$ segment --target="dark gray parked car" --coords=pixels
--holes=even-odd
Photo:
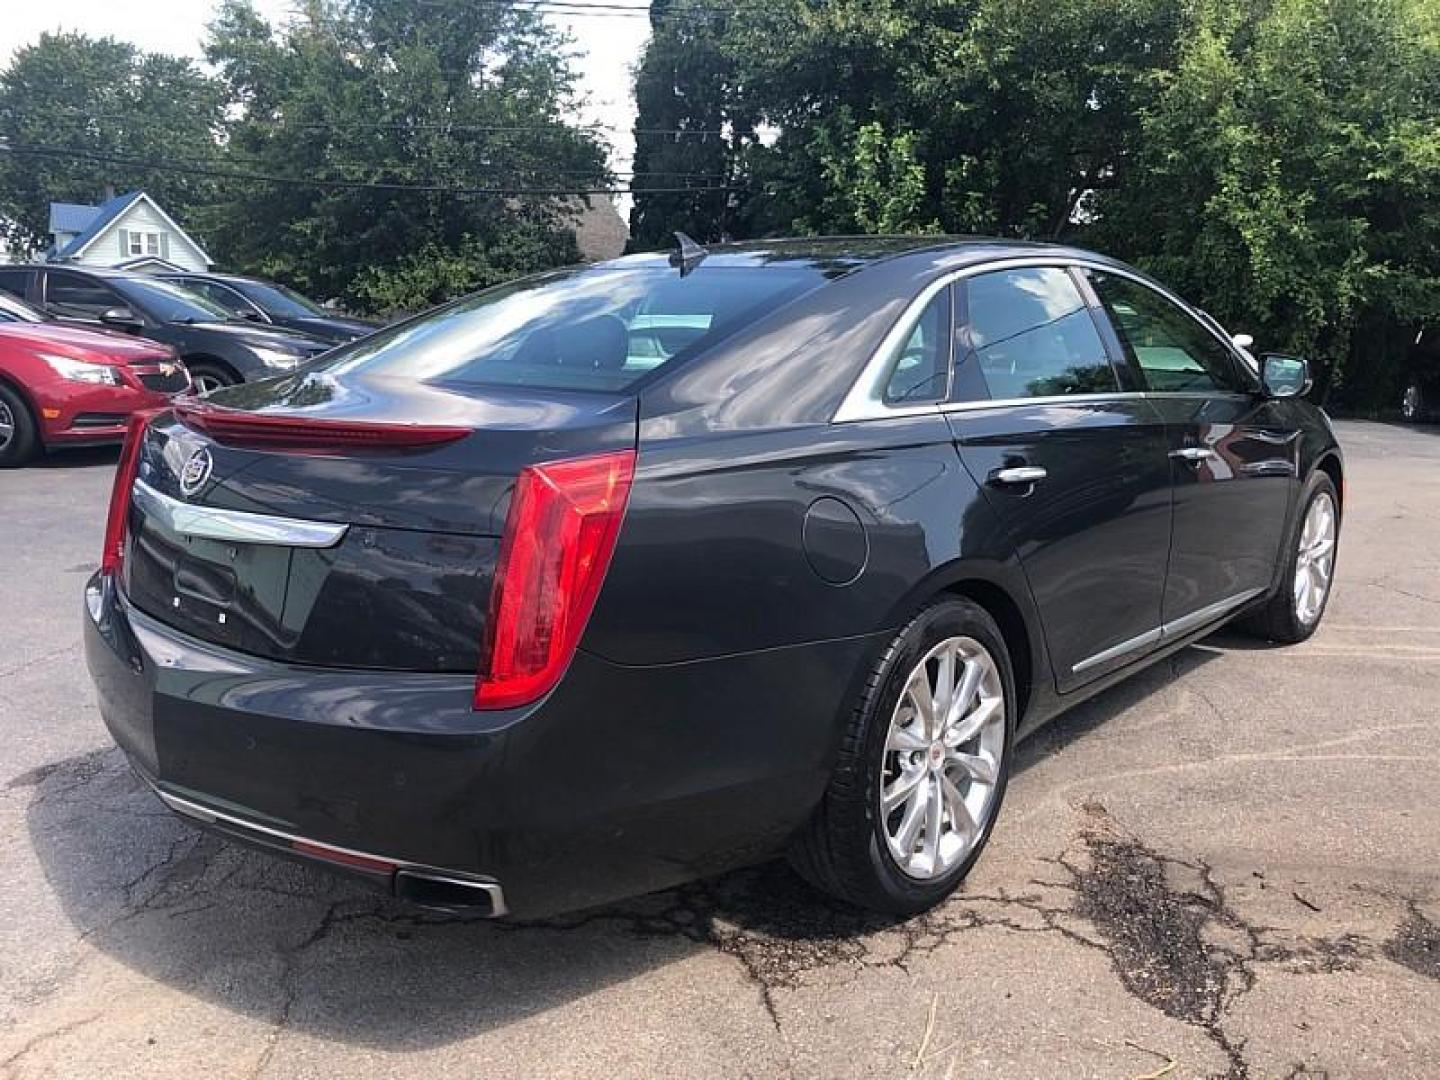
[[[222,387],[282,374],[331,347],[330,342],[309,334],[263,326],[234,316],[193,291],[150,275],[102,269],[48,266],[0,267],[0,287],[61,321],[119,329],[172,346],[188,369],[196,389],[204,396]]]
[[[284,329],[298,330],[321,338],[335,345],[343,344],[373,332],[380,324],[335,314],[294,290],[278,283],[243,276],[209,273],[175,273],[162,276],[204,296],[236,317]]]
[[[954,891],[984,847],[998,816],[1018,741],[1066,709],[1237,618],[1272,641],[1301,642],[1319,626],[1330,593],[1344,504],[1343,459],[1301,358],[1262,354],[1253,367],[1221,330],[1161,284],[1120,263],[1076,249],[997,241],[873,238],[754,243],[635,256],[505,283],[338,349],[297,372],[136,421],[119,462],[101,564],[85,591],[86,652],[103,718],[138,773],[170,808],[228,836],[347,872],[422,904],[528,918],[660,888],[786,852],[805,876],[846,901],[897,915],[923,911]]]

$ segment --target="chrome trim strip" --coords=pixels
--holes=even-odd
[[[902,406],[889,405],[884,400],[885,387],[890,373],[891,361],[902,347],[930,301],[961,275],[951,273],[928,284],[907,307],[883,339],[851,388],[833,418],[834,422],[919,415],[934,415],[940,407],[939,402]],[[953,378],[954,359],[952,342],[951,369],[949,376]],[[947,377],[947,397],[949,384]]]
[[[1104,650],[1073,665],[1072,673],[1077,674],[1143,648],[1161,640],[1162,630],[1157,627]]]
[[[1079,267],[1124,277],[1153,290],[1180,307],[1234,355],[1239,355],[1231,341],[1197,313],[1197,309],[1161,284],[1133,270],[1083,256],[1057,255],[1006,258],[969,265],[943,274],[929,285],[908,305],[872,355],[833,416],[834,423],[1004,407],[1118,399],[1141,399],[1149,397],[1207,397],[1215,395],[1195,392],[1162,392],[1118,391],[1106,394],[1087,394],[889,407],[882,398],[890,357],[908,335],[928,302],[943,288],[959,280],[989,272],[1036,267]]]
[[[1218,618],[1264,592],[1264,588],[1254,588],[1219,601],[1108,648],[1073,665],[1072,673],[1076,674],[1134,652],[1149,645],[1179,637]]]
[[[989,399],[982,401],[949,403],[939,407],[941,412],[947,414],[984,411],[993,409],[1064,404],[1081,404],[1117,400],[1141,400],[1150,397],[1148,393],[1137,391],[1118,391],[1110,393],[1092,393],[1065,395],[1052,395],[1023,398]]]
[[[304,548],[330,548],[345,536],[350,525],[325,523],[190,504],[161,493],[138,478],[134,484],[132,496],[146,514],[160,518],[170,530],[179,534],[198,538]]]
[[[296,842],[330,850],[341,854],[393,864],[396,870],[421,875],[431,879],[478,889],[490,897],[492,904],[491,916],[499,917],[508,913],[500,883],[468,876],[460,872],[432,867],[311,839],[267,826],[192,801],[166,791],[147,779],[152,790],[172,811],[208,824],[220,822],[290,843]]]
[[[1192,630],[1218,618],[1264,592],[1265,588],[1253,588],[1211,604],[1164,624],[1161,628],[1161,637],[1166,639],[1184,635]]]

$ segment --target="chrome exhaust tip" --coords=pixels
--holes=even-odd
[[[450,913],[483,915],[487,917],[501,917],[508,913],[502,888],[498,882],[478,880],[430,870],[402,868],[395,873],[394,888],[397,897],[426,908]]]

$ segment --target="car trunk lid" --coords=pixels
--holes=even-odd
[[[524,467],[586,454],[635,447],[637,401],[627,395],[427,385],[405,380],[304,373],[226,394],[223,403],[184,404],[157,419],[145,434],[130,511],[123,584],[131,602],[147,613],[200,640],[285,662],[417,671],[475,671],[505,523],[517,478]]]

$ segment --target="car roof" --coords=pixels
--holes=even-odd
[[[835,278],[877,263],[933,264],[938,269],[949,269],[998,260],[1053,255],[1058,258],[1108,259],[1080,249],[1040,242],[977,236],[934,235],[906,236],[851,236],[805,237],[723,243],[706,246],[705,267],[756,267],[775,264],[805,265]],[[624,256],[593,265],[604,268],[623,268],[670,265],[672,249]]]
[[[265,280],[244,275],[210,272],[212,271],[167,271],[153,276],[164,278],[181,278],[210,280],[224,283],[245,284],[272,284]]]
[[[25,264],[17,268],[33,271],[43,270],[52,271],[59,270],[106,278],[154,278],[161,275],[145,274],[136,271],[59,262],[54,263]]]

